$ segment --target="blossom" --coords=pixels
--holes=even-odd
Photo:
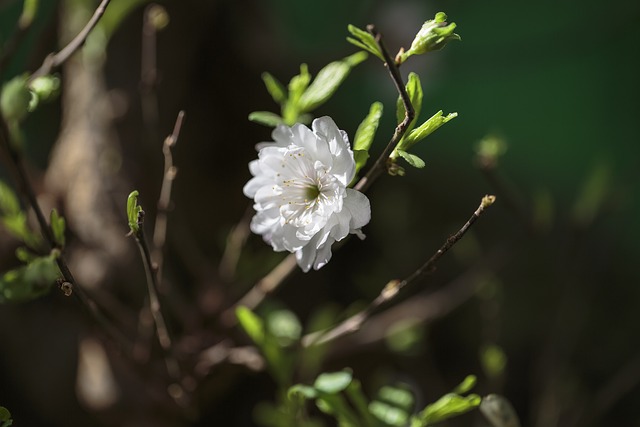
[[[262,237],[276,251],[287,251],[295,253],[298,264],[305,273],[312,267],[317,270],[326,264],[332,257],[331,245],[352,233],[364,238],[360,229],[369,222],[371,216],[369,199],[359,191],[347,187],[355,176],[355,161],[346,132],[339,130],[331,118],[326,116],[314,120],[311,129],[302,124],[296,124],[291,127],[280,125],[271,133],[274,141],[257,144],[258,159],[250,162],[249,168],[253,178],[243,187],[244,194],[255,201],[254,208],[256,212],[251,222],[251,230]]]

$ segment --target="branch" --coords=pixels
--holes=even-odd
[[[228,282],[232,281],[235,276],[238,262],[243,248],[250,233],[250,224],[253,212],[253,207],[249,205],[240,221],[232,228],[227,237],[225,248],[224,252],[220,261],[218,269],[220,277],[224,280]]]
[[[484,196],[480,205],[460,230],[448,238],[442,246],[420,267],[413,273],[402,281],[397,280],[393,280],[387,283],[378,296],[368,307],[334,327],[328,330],[316,332],[303,337],[302,343],[305,347],[313,345],[326,343],[344,335],[357,331],[366,320],[381,306],[395,299],[402,289],[426,275],[431,274],[435,269],[435,265],[442,256],[454,245],[461,239],[475,221],[484,213],[485,209],[493,204],[495,200],[495,196]]]
[[[175,146],[178,141],[185,115],[185,111],[179,111],[172,134],[165,138],[163,146],[164,162],[164,174],[159,199],[157,205],[157,214],[154,227],[153,240],[154,249],[153,254],[156,264],[156,272],[158,285],[162,288],[163,248],[166,242],[167,214],[171,200],[172,185],[177,173],[177,169],[173,164],[173,159],[171,149]]]
[[[405,109],[405,115],[404,119],[396,128],[394,134],[386,147],[366,175],[362,177],[353,188],[364,193],[385,168],[389,157],[402,138],[415,116],[415,111],[413,107],[398,68],[382,41],[382,37],[372,24],[366,27],[370,34],[374,36],[385,60],[385,64],[400,96]]]
[[[29,81],[33,81],[35,78],[50,74],[53,69],[59,66],[63,63],[84,44],[88,36],[95,27],[103,15],[110,1],[111,0],[102,0],[91,18],[82,30],[64,48],[57,53],[48,55],[43,62],[39,69],[34,72],[29,78]]]
[[[175,359],[171,356],[172,341],[167,329],[165,320],[162,313],[157,291],[157,280],[151,258],[150,252],[143,232],[144,211],[140,211],[138,217],[138,229],[133,235],[140,251],[141,256],[145,270],[149,301],[149,307],[155,323],[158,340],[165,354],[165,361],[168,373],[172,379],[177,380],[180,378],[180,371],[179,366]]]
[[[244,306],[250,309],[257,307],[264,299],[268,295],[276,290],[280,285],[294,270],[297,264],[295,254],[288,254],[276,267],[253,286],[250,291],[246,294],[237,302],[223,312],[221,318],[222,322],[229,327],[233,326],[237,323],[237,319],[235,313],[236,308],[240,306]]]

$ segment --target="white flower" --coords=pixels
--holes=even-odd
[[[326,264],[331,258],[331,245],[352,233],[364,238],[360,228],[368,223],[371,216],[369,200],[363,193],[347,187],[355,175],[355,161],[346,133],[339,130],[331,117],[322,117],[313,121],[311,130],[300,123],[291,127],[279,126],[272,133],[273,142],[260,143],[256,147],[259,151],[257,160],[250,162],[249,167],[253,177],[245,186],[243,190],[246,196],[254,199],[256,213],[251,222],[251,230],[260,235],[277,251],[295,252],[298,264],[305,273],[312,267],[317,270]]]

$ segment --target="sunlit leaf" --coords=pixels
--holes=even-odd
[[[279,125],[284,123],[283,119],[278,115],[274,113],[266,111],[257,111],[249,114],[248,119],[253,122],[266,126],[271,127],[275,127]]]
[[[429,405],[422,411],[411,419],[411,427],[421,427],[428,426],[467,412],[475,408],[480,404],[481,400],[480,396],[473,394],[466,396],[462,396],[452,393],[445,395],[435,402]]]
[[[132,233],[139,233],[139,217],[142,210],[141,206],[137,204],[139,192],[135,190],[128,195],[127,206],[127,214],[129,227]]]
[[[300,322],[294,313],[289,310],[277,310],[269,313],[266,317],[266,325],[270,334],[277,338],[278,341],[281,346],[289,346],[298,341],[300,337],[302,330]]]
[[[264,323],[259,317],[248,308],[243,306],[241,306],[236,309],[236,314],[239,324],[247,334],[256,344],[260,345],[264,344],[265,334]]]
[[[9,302],[23,302],[32,300],[47,294],[55,283],[60,274],[54,256],[48,256],[35,258],[28,264],[9,271],[0,277],[0,303]]]
[[[344,59],[330,63],[320,70],[313,81],[301,96],[299,100],[299,108],[301,112],[306,112],[314,110],[327,101],[335,92],[348,75],[352,68],[366,59],[368,55],[364,52],[358,52]]]
[[[414,117],[407,129],[408,134],[414,126],[420,114],[423,100],[423,91],[419,76],[415,72],[410,72],[408,78],[408,80],[405,86],[406,91],[415,113]],[[405,108],[401,97],[399,96],[396,102],[396,109],[397,123],[399,124],[405,119]]]
[[[264,83],[269,93],[277,104],[283,104],[287,99],[287,90],[274,76],[267,72],[263,72],[261,76]]]
[[[59,215],[56,209],[52,209],[50,216],[50,220],[51,228],[53,233],[54,239],[57,245],[62,248],[65,244],[65,225],[66,227],[65,219]]]
[[[369,33],[353,25],[348,25],[348,31],[356,38],[347,37],[347,41],[348,41],[356,46],[369,52],[376,56],[384,62],[384,58],[380,49],[374,37]]]
[[[318,390],[330,394],[334,394],[344,390],[352,382],[352,372],[346,368],[345,370],[331,373],[323,373],[319,375],[314,383],[314,387]]]
[[[424,168],[425,166],[425,162],[419,157],[413,154],[405,152],[406,151],[401,150],[397,150],[398,155],[404,159],[412,166],[418,168]]]

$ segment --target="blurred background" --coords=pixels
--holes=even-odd
[[[640,425],[640,273],[636,265],[640,256],[640,173],[639,81],[640,2],[558,2],[361,0],[312,2],[305,0],[191,0],[156,2],[165,8],[169,21],[157,35],[143,37],[145,1],[113,0],[84,53],[61,67],[61,97],[32,114],[24,124],[28,168],[44,211],[57,207],[68,220],[68,257],[72,270],[122,328],[134,326],[145,297],[144,273],[133,240],[126,238],[125,198],[131,190],[139,189],[151,231],[163,174],[162,140],[172,131],[178,110],[187,113],[173,159],[179,171],[173,190],[164,260],[165,300],[181,359],[194,382],[189,412],[177,407],[165,394],[161,363],[130,364],[75,302],[57,291],[29,303],[0,305],[0,404],[10,409],[18,426],[104,426],[258,425],[252,412],[258,403],[276,399],[274,382],[266,372],[224,360],[202,373],[193,369],[201,352],[224,339],[236,345],[250,344],[244,334],[222,328],[218,315],[282,259],[256,236],[249,236],[233,276],[218,271],[228,234],[251,205],[240,190],[250,176],[246,164],[255,157],[254,144],[270,139],[270,130],[246,120],[252,110],[277,111],[259,76],[266,70],[285,83],[307,62],[311,73],[356,51],[346,40],[348,25],[376,24],[392,54],[409,45],[424,21],[444,10],[463,39],[439,52],[410,59],[400,71],[419,73],[424,86],[423,121],[440,109],[460,115],[415,148],[428,166],[420,170],[408,167],[405,177],[382,176],[371,189],[372,221],[364,230],[367,240],[347,242],[324,269],[306,274],[296,271],[262,307],[288,307],[306,324],[320,309],[343,313],[366,306],[389,280],[408,276],[469,218],[484,194],[496,194],[497,202],[429,276],[356,333],[336,341],[321,368],[334,371],[349,365],[371,396],[383,383],[407,382],[422,405],[449,391],[468,374],[479,375],[478,394],[501,393],[512,402],[525,427]],[[373,57],[355,69],[334,97],[316,111],[316,116],[330,115],[351,137],[373,101],[381,101],[386,109],[371,154],[375,157],[394,133],[396,93],[383,65]],[[2,69],[2,81],[38,68],[47,54],[60,48],[82,27],[98,4],[94,0],[41,1],[35,21]],[[6,48],[22,9],[22,0],[0,0],[0,44]],[[0,266],[3,272],[19,264],[13,253],[20,244],[0,228]],[[481,140],[498,143],[502,155],[488,160],[478,155]],[[449,423],[454,426],[486,426],[477,410]],[[11,179],[5,164],[0,164],[0,179]],[[297,381],[313,381],[301,373]]]

